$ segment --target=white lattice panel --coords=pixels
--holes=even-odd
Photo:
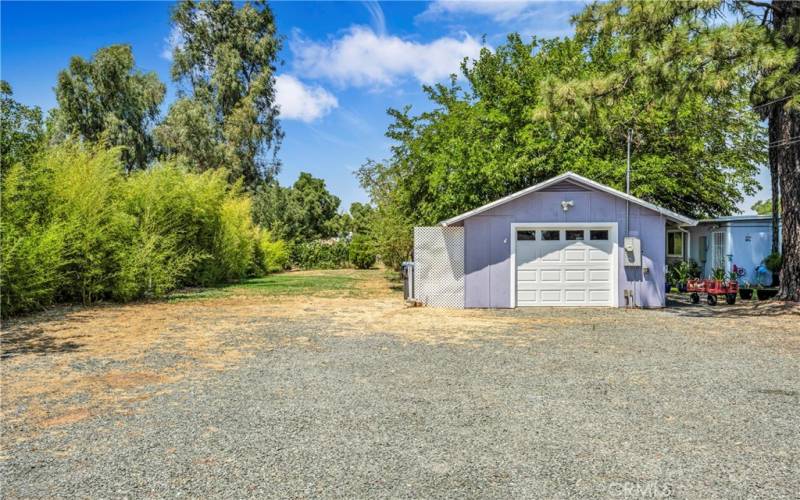
[[[435,227],[414,227],[414,297],[430,306],[437,307],[464,308],[464,227]]]

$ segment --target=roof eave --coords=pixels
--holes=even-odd
[[[567,172],[560,175],[492,202],[439,223],[442,226],[449,226],[461,222],[466,219],[474,216],[523,196],[540,190],[550,185],[566,179],[570,179],[587,185],[596,189],[648,208],[681,225],[692,226],[697,225],[698,221],[663,208],[586,178],[572,172]]]

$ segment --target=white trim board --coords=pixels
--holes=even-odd
[[[460,222],[468,218],[509,202],[526,195],[543,189],[559,182],[567,180],[581,183],[599,191],[604,192],[652,210],[680,224],[692,226],[696,225],[697,221],[664,208],[640,199],[571,172],[565,173],[492,202],[439,223],[443,226],[449,226]]]
[[[510,293],[509,298],[510,308],[517,308],[516,283],[517,279],[516,252],[517,230],[532,230],[556,228],[561,229],[608,229],[610,233],[609,240],[613,241],[612,250],[612,260],[613,260],[611,285],[612,289],[612,299],[610,307],[619,307],[619,261],[618,222],[588,222],[584,223],[510,223]],[[572,306],[576,307],[587,307],[585,306]]]

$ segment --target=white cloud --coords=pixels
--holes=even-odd
[[[184,39],[182,31],[177,26],[173,26],[168,37],[164,38],[164,46],[160,55],[164,59],[172,62],[174,49],[182,47],[184,43]]]
[[[320,86],[308,86],[293,76],[287,74],[283,74],[276,77],[275,89],[276,93],[276,101],[280,108],[280,117],[284,119],[302,121],[308,123],[312,122],[326,115],[333,109],[339,107],[336,97]]]
[[[293,63],[296,71],[313,78],[324,78],[344,87],[348,85],[363,87],[389,85],[404,77],[412,76],[422,83],[431,84],[459,71],[459,65],[464,57],[477,58],[482,45],[479,41],[464,33],[461,39],[445,37],[426,43],[405,40],[398,37],[376,34],[372,29],[361,26],[353,26],[341,37],[323,44],[302,38],[296,31],[290,44],[294,57]]]
[[[369,12],[373,28],[379,35],[385,35],[386,31],[385,17],[381,5],[376,1],[365,1],[364,6]]]
[[[505,22],[513,20],[526,13],[532,4],[541,3],[534,1],[527,0],[509,1],[481,1],[477,0],[471,1],[434,0],[423,13],[418,16],[420,20],[431,20],[454,14],[471,14],[490,17],[494,20],[500,22]]]

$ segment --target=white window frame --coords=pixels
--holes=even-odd
[[[517,279],[516,256],[517,230],[537,230],[557,228],[561,230],[561,241],[564,241],[564,230],[575,229],[607,229],[609,233],[609,239],[612,243],[612,275],[611,279],[612,299],[610,307],[619,307],[619,259],[618,222],[595,222],[591,223],[510,223],[510,230],[510,292],[510,308],[517,308],[516,283]],[[587,242],[588,231],[586,231],[584,242]]]
[[[667,257],[683,258],[685,254],[684,248],[685,244],[684,232],[680,230],[667,230],[667,242],[666,240],[667,246]],[[670,253],[669,242],[669,233],[679,234],[681,237],[680,253],[676,254]]]

